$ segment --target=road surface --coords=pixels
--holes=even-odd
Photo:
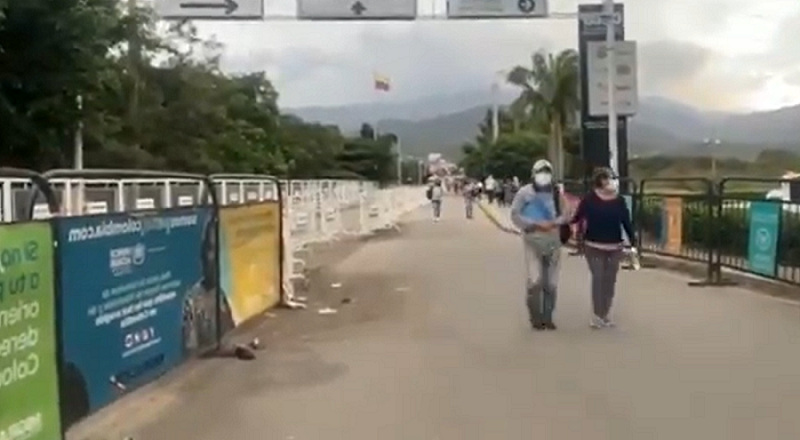
[[[564,256],[555,332],[532,332],[524,311],[522,254],[519,238],[498,232],[476,209],[476,220],[464,220],[459,199],[446,199],[443,222],[434,225],[422,210],[404,227],[403,236],[367,244],[338,265],[336,275],[345,285],[358,285],[354,303],[340,308],[375,308],[360,319],[307,335],[288,337],[260,352],[256,362],[220,361],[176,390],[171,403],[130,433],[136,440],[415,440],[648,439],[759,440],[800,438],[800,318],[798,306],[735,288],[689,288],[682,276],[654,270],[621,273],[614,315],[617,329],[593,330],[587,326],[590,314],[587,270],[581,258]],[[345,312],[324,317],[311,309],[285,319],[346,320]]]

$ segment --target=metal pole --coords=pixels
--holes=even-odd
[[[397,146],[397,173],[398,185],[402,185],[402,150],[401,141],[399,137],[397,137],[396,148]]]
[[[82,170],[84,167],[83,141],[82,132],[83,128],[82,115],[82,96],[78,95],[76,99],[76,103],[78,111],[78,120],[74,137],[74,154],[73,165],[75,170]]]
[[[82,99],[82,95],[78,95],[76,99],[76,103],[78,111],[78,119],[74,139],[74,156],[73,165],[76,170],[84,170],[84,157],[83,130],[82,111],[83,107]],[[85,186],[82,177],[78,182],[77,205],[77,213],[82,214],[85,207]],[[66,184],[71,185],[71,183]]]
[[[497,142],[499,135],[499,107],[498,98],[499,86],[496,80],[492,83],[492,99],[493,103],[492,108],[492,138],[493,144]]]
[[[616,26],[613,0],[604,0],[604,17],[606,21],[606,49],[607,71],[608,115],[608,131],[609,165],[612,170],[617,174],[619,170],[618,154],[617,123],[617,116],[615,98],[616,66],[615,56]]]

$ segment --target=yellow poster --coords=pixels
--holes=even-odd
[[[220,209],[220,248],[219,255],[220,281],[232,315],[234,325],[238,325],[274,306],[279,301],[281,289],[280,282],[280,207],[276,201],[254,204],[225,207]]]
[[[678,197],[669,197],[665,199],[666,229],[667,230],[665,251],[672,254],[680,254],[682,245],[682,212],[683,214],[682,198]]]

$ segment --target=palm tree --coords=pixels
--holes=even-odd
[[[549,135],[548,157],[556,166],[557,178],[563,178],[565,167],[563,143],[565,128],[574,121],[579,104],[579,91],[578,55],[575,50],[567,49],[556,54],[541,52],[535,53],[532,58],[532,67],[517,66],[510,71],[507,77],[508,82],[522,89],[519,96],[511,106],[520,109],[533,126],[541,124],[546,125],[546,131]]]

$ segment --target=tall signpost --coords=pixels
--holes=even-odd
[[[614,4],[612,15],[607,4],[580,4],[578,12],[578,22],[581,94],[581,143],[586,175],[590,175],[595,168],[609,165],[623,180],[629,176],[628,163],[628,138],[626,116],[634,114],[638,106],[636,51],[635,42],[624,42],[624,4]],[[610,26],[612,33],[607,33]]]

